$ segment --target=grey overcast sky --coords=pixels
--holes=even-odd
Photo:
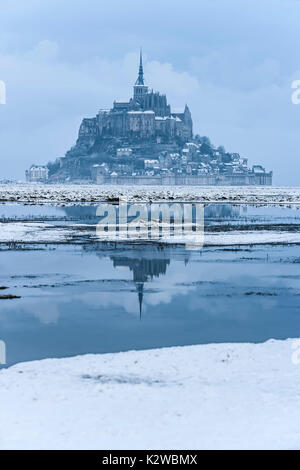
[[[235,151],[248,158],[250,164],[258,163],[274,171],[274,185],[299,185],[300,106],[291,103],[291,82],[300,78],[299,24],[300,4],[298,0],[154,0],[146,2],[139,0],[0,0],[0,79],[7,83],[7,105],[0,105],[0,154],[1,164],[0,179],[6,177],[24,178],[24,171],[33,163],[44,164],[64,154],[76,140],[81,118],[94,116],[100,108],[110,107],[115,98],[127,98],[131,96],[133,83],[137,76],[139,46],[143,47],[145,58],[145,74],[148,85],[167,94],[168,100],[174,108],[188,103],[192,112],[195,133],[209,136],[214,145],[224,145],[228,151]]]

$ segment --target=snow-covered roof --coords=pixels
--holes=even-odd
[[[163,116],[155,116],[155,120],[161,120],[165,121],[166,120],[170,118],[166,116],[161,117]]]
[[[39,165],[31,165],[30,169],[46,169],[48,170],[47,166]]]
[[[265,173],[265,169],[263,167],[259,166],[253,166],[253,172],[256,173]]]
[[[147,111],[142,111],[136,110],[138,111],[128,111],[127,114],[155,114],[154,111],[149,110]]]
[[[176,108],[172,110],[172,114],[184,114],[185,110],[184,108]]]

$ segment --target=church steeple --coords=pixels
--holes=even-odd
[[[140,51],[140,55],[139,70],[138,77],[135,83],[134,88],[134,100],[140,105],[142,102],[143,98],[148,92],[148,87],[145,85],[144,80],[143,64],[142,49]]]
[[[136,81],[135,85],[144,85],[144,79],[143,64],[142,53],[142,49],[140,49],[140,57],[139,72],[138,77]]]

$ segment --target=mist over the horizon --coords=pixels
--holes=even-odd
[[[261,164],[274,172],[274,185],[299,185],[300,105],[293,105],[291,99],[291,85],[293,80],[300,79],[300,64],[298,50],[298,37],[300,6],[299,0],[255,0],[244,2],[237,0],[189,0],[184,3],[174,0],[142,2],[135,0],[124,2],[113,0],[109,3],[90,0],[85,2],[49,0],[2,0],[0,9],[1,19],[0,44],[0,79],[5,81],[7,89],[7,105],[0,105],[0,140],[1,178],[24,178],[24,172],[32,163],[43,164],[62,156],[75,143],[79,125],[83,117],[94,117],[100,108],[111,107],[114,99],[130,97],[137,74],[139,47],[143,47],[145,62],[145,78],[149,86],[167,94],[169,103],[174,107],[189,105],[194,123],[194,133],[208,136],[215,145],[224,145],[227,150],[249,158],[249,164]]]

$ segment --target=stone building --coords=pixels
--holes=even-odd
[[[108,110],[100,110],[95,118],[87,119],[83,119],[82,123],[79,130],[79,139],[84,140],[87,145],[91,145],[97,136],[110,137],[126,137],[134,139],[149,139],[158,143],[168,142],[173,140],[177,137],[184,141],[191,139],[193,134],[193,126],[191,114],[187,105],[181,110],[172,112],[170,106],[167,102],[166,95],[151,90],[145,85],[143,67],[142,54],[141,52],[138,77],[133,88],[133,97],[126,101],[114,101],[112,109]]]
[[[34,165],[32,165],[29,170],[26,171],[26,178],[27,182],[46,182],[48,179],[49,170],[46,166]]]
[[[215,148],[207,137],[198,135],[193,138],[193,122],[188,106],[178,110],[172,109],[167,100],[166,95],[153,91],[145,84],[142,55],[141,53],[137,80],[134,85],[132,97],[126,101],[115,100],[110,110],[101,109],[95,117],[82,119],[76,144],[64,156],[49,164],[49,182],[92,182],[97,184],[158,185],[272,185],[272,172],[267,172],[259,165],[255,165],[252,169],[248,168],[247,159],[242,157],[237,153],[228,153],[222,146]]]

